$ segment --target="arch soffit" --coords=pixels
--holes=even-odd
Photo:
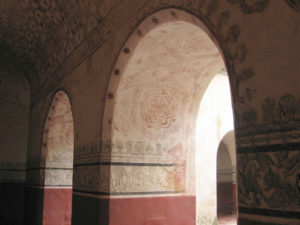
[[[231,167],[233,167],[233,163],[231,155],[227,145],[223,142],[221,141],[218,147],[217,156],[217,169],[218,171],[218,166],[219,160],[223,160],[220,158],[225,155],[225,156],[229,158]]]
[[[236,147],[235,138],[235,134],[234,130],[230,130],[232,131],[227,132],[223,137],[220,142],[218,150],[222,144],[225,146],[230,156],[231,161],[233,165],[234,166],[235,166],[236,160]]]
[[[110,142],[112,132],[111,127],[113,115],[114,101],[115,94],[117,91],[122,75],[122,73],[128,62],[131,57],[132,53],[139,43],[140,40],[148,33],[154,29],[159,25],[169,22],[173,22],[180,21],[189,23],[198,27],[205,33],[214,44],[223,58],[224,64],[228,67],[227,59],[224,55],[224,51],[222,50],[221,41],[218,41],[214,31],[210,30],[210,26],[206,25],[201,19],[189,12],[187,12],[181,9],[169,8],[158,11],[152,14],[142,21],[134,30],[129,37],[121,49],[110,76],[110,79],[106,99],[104,111],[102,133],[102,140],[105,142]],[[230,77],[230,73],[231,69],[229,68],[228,74],[229,76],[229,80],[231,81]],[[110,143],[104,143],[105,146],[109,146]]]

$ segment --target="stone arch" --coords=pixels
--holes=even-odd
[[[103,143],[102,160],[111,162],[106,171],[110,177],[110,185],[106,191],[117,198],[121,196],[124,202],[124,195],[133,198],[143,196],[153,197],[170,195],[175,196],[185,196],[187,201],[193,202],[195,195],[195,161],[195,148],[194,144],[196,124],[200,102],[212,78],[225,67],[226,57],[222,56],[221,49],[211,32],[207,28],[198,18],[182,10],[176,9],[165,9],[151,15],[141,23],[127,41],[122,49],[113,69],[107,93],[103,121],[102,139]],[[189,32],[191,40],[180,41],[181,37]],[[180,63],[189,61],[189,59],[195,59],[189,62],[188,66],[180,67]],[[118,224],[117,217],[111,216],[113,224]],[[180,55],[176,48],[185,49],[184,54]],[[216,219],[214,214],[213,219],[209,218],[204,221],[209,223]],[[161,76],[163,67],[168,67]],[[155,48],[163,44],[165,48]],[[159,58],[151,57],[152,53]],[[151,68],[146,67],[149,62]],[[200,47],[197,43],[201,43]]]
[[[43,223],[44,225],[59,224],[71,224],[72,202],[73,157],[74,151],[74,127],[71,106],[68,96],[63,90],[58,90],[54,96],[48,113],[44,128],[43,136],[42,153],[41,159],[44,164],[43,183],[44,181],[44,192]]]
[[[236,146],[235,135],[235,131],[233,130],[229,131],[223,136],[223,137],[220,143],[220,145],[225,145],[229,153],[230,159],[231,160],[233,169],[235,169],[236,165]]]
[[[133,51],[137,46],[142,38],[149,32],[161,24],[177,21],[182,21],[193,24],[201,29],[210,39],[218,49],[218,51],[223,60],[228,74],[231,86],[232,98],[234,99],[238,97],[235,93],[236,89],[236,82],[233,76],[235,72],[230,62],[232,58],[231,54],[225,51],[227,43],[231,40],[224,41],[223,39],[214,27],[205,18],[200,15],[195,15],[192,13],[179,8],[168,8],[166,9],[160,9],[156,12],[147,16],[132,32],[131,34],[125,42],[119,53],[111,73],[107,92],[103,118],[102,135],[102,140],[105,147],[109,148],[110,144],[105,142],[110,141],[111,125],[114,103],[113,99],[118,87],[123,71],[131,57]],[[236,27],[231,29],[236,31],[236,35],[232,34],[235,32],[228,32],[228,36],[238,36],[239,28]],[[240,48],[241,52],[236,52],[237,56],[243,53]],[[210,80],[206,84],[206,88],[208,85]]]

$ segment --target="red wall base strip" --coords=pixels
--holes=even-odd
[[[45,188],[44,191],[44,200],[43,221],[43,225],[71,225],[72,203],[72,189],[47,188]]]
[[[122,198],[112,198],[110,201],[110,225],[195,225],[195,196],[175,196],[167,197],[154,197]]]

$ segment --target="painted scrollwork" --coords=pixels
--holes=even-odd
[[[177,186],[180,185],[175,182],[176,178],[175,167],[165,167],[141,166],[114,166],[110,169],[112,169],[111,185],[111,191],[114,193],[131,193],[136,192],[161,192],[179,190],[177,189],[183,190],[184,186]]]
[[[285,0],[290,7],[297,11],[300,11],[300,0]]]
[[[294,96],[290,95],[283,95],[279,100],[279,104],[278,102],[279,108],[279,114],[281,119],[286,120],[290,120],[294,119],[296,112],[297,108],[296,107],[296,99]]]
[[[278,152],[276,153],[246,154],[239,155],[238,160],[239,165],[238,172],[239,194],[239,201],[241,205],[254,208],[264,208],[266,207],[274,209],[288,209],[292,210],[298,208],[300,203],[299,184],[300,162],[299,164],[300,152]]]
[[[31,86],[35,89],[46,79],[50,76],[57,67],[69,56],[71,62],[68,66],[74,66],[74,62],[79,60],[91,51],[98,47],[103,38],[103,34],[102,30],[104,21],[99,9],[100,5],[97,1],[81,1],[71,0],[53,1],[49,0],[37,1],[19,1],[13,0],[6,3],[8,10],[3,10],[0,25],[3,35],[3,43],[12,48],[12,51],[18,53],[20,59],[28,59],[28,63],[23,63],[32,67],[25,66]],[[74,51],[78,46],[87,45],[86,51],[80,51],[80,56],[78,56],[78,51]],[[83,41],[84,37],[88,40]]]

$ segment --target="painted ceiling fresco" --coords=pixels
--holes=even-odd
[[[102,13],[100,10],[100,0],[8,0],[0,0],[0,51],[1,49],[0,58],[2,62],[9,62],[15,66],[20,67],[25,73],[34,90],[38,85],[44,82],[57,69],[58,65],[62,64],[70,55],[74,54],[74,50],[80,45],[85,44],[83,40],[94,39],[86,45],[83,52],[88,53],[90,49],[95,49],[93,45],[98,41],[101,35],[95,40],[96,33],[99,33],[103,26],[103,19],[102,15],[105,8],[103,0],[101,4]]]
[[[32,90],[32,94],[50,80],[60,80],[64,74],[68,73],[85,58],[94,52],[107,38],[112,32],[109,19],[106,18],[122,1],[118,0],[114,1],[110,0],[0,0],[0,64],[11,65],[12,68],[19,68],[24,72],[31,85]],[[233,5],[239,5],[243,13],[248,14],[256,12],[262,12],[269,4],[270,0],[257,0],[253,1],[239,0],[227,0],[227,2]],[[297,10],[300,8],[299,0],[285,0],[291,7]],[[214,0],[210,3],[215,6],[218,1]],[[117,17],[111,17],[112,20]]]

